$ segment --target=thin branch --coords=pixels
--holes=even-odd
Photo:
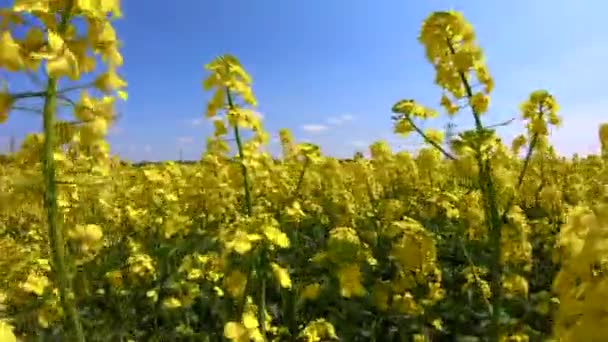
[[[39,91],[37,92],[25,92],[10,94],[8,95],[14,100],[16,100],[30,98],[35,98],[37,97],[42,98],[46,96],[47,95],[47,91]]]
[[[11,109],[16,111],[20,111],[33,113],[37,114],[42,115],[43,111],[40,109],[28,107],[16,106],[12,106]]]
[[[510,119],[500,123],[488,126],[485,128],[494,128],[504,126],[506,126],[510,124],[516,120],[516,118],[512,118]]]
[[[478,286],[485,305],[487,306],[488,313],[492,314],[493,307],[489,300],[483,294],[482,280],[476,269],[477,267],[468,251],[464,242],[461,238],[459,241],[463,252],[471,268],[472,274],[473,272],[474,279]]]
[[[516,190],[518,191],[521,187],[528,168],[530,163],[532,154],[538,142],[539,134],[535,133],[532,138],[527,151],[523,166],[519,174],[517,184]],[[515,193],[510,198],[505,207],[502,215],[501,216],[501,220],[506,223],[507,221],[507,215],[509,211],[515,200]]]
[[[89,83],[78,85],[73,86],[62,89],[57,92],[59,94],[63,94],[67,93],[71,91],[80,90],[89,88],[94,87],[94,83],[93,82],[89,82]]]
[[[429,138],[428,137],[413,121],[409,115],[404,115],[403,117],[405,118],[419,135],[422,136],[425,141],[434,147],[438,150],[447,158],[451,160],[455,161],[459,160],[454,156],[452,155],[437,143]]]

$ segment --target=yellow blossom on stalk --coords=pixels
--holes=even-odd
[[[309,342],[318,342],[331,340],[338,339],[335,330],[334,326],[329,322],[322,318],[321,319],[317,319],[308,323],[300,333],[299,337],[304,339],[304,341]]]
[[[481,114],[486,112],[488,111],[489,103],[489,98],[488,96],[483,94],[479,92],[474,94],[470,101],[470,105],[477,114]]]
[[[249,338],[247,328],[242,324],[238,322],[227,322],[224,327],[224,336],[231,341],[238,342],[250,342]]]
[[[121,89],[127,86],[127,83],[119,76],[114,68],[110,68],[107,72],[100,75],[94,82],[95,87],[101,91],[105,93],[109,93],[115,90]]]
[[[445,109],[448,114],[448,115],[452,116],[456,114],[459,110],[460,108],[450,100],[450,98],[445,94],[443,94],[440,101],[440,105]]]
[[[5,122],[8,118],[8,115],[11,108],[13,104],[14,100],[7,92],[0,91],[0,124]]]
[[[481,48],[477,44],[475,35],[472,25],[466,20],[462,14],[456,11],[440,11],[432,13],[424,22],[419,35],[420,44],[424,45],[427,59],[432,63],[436,71],[436,83],[442,88],[451,93],[454,98],[459,99],[469,95],[462,79],[471,79],[471,74],[475,75],[484,88],[485,95],[489,95],[493,87],[493,82],[486,68]],[[442,102],[447,103],[444,99]]]
[[[341,267],[338,271],[338,276],[340,284],[341,289],[340,290],[342,296],[348,298],[355,296],[363,296],[365,293],[365,289],[361,283],[362,277],[359,265],[355,264],[351,264],[346,266]]]
[[[244,69],[238,60],[233,55],[224,55],[215,59],[204,68],[211,72],[203,83],[204,90],[215,88],[215,92],[208,106],[207,117],[213,117],[217,111],[224,105],[224,92],[226,88],[234,92],[242,98],[245,103],[255,107],[257,103],[250,86],[251,84],[251,78]]]
[[[555,98],[545,90],[538,90],[531,93],[526,101],[524,101],[520,106],[522,118],[528,122],[527,125],[528,134],[533,135],[535,134],[544,137],[548,135],[548,125],[557,126],[561,121],[560,117],[557,114],[559,107]]]
[[[440,144],[443,142],[444,136],[443,132],[433,129],[427,129],[425,132],[426,137],[432,142],[436,144]]]
[[[245,288],[247,281],[247,275],[242,272],[238,271],[231,271],[224,280],[224,286],[228,293],[234,298],[240,298],[245,290]]]
[[[5,342],[17,342],[17,339],[13,332],[13,327],[7,323],[3,320],[0,320],[0,341]]]
[[[512,142],[512,152],[515,154],[519,153],[519,152],[524,145],[526,144],[527,140],[525,136],[523,135],[518,135]]]
[[[374,304],[378,309],[383,310],[389,310],[390,284],[379,282],[377,282],[374,286],[372,291]]]
[[[300,298],[304,300],[312,300],[316,299],[319,295],[320,290],[321,288],[321,284],[317,283],[307,284],[304,288],[303,287],[300,293]]]
[[[43,294],[45,289],[50,285],[50,281],[46,276],[34,274],[29,274],[26,281],[21,284],[21,288],[26,292],[35,294],[39,296]]]
[[[18,43],[14,39],[9,31],[0,32],[0,68],[5,68],[10,71],[18,71],[23,67],[24,63],[21,56],[19,52],[20,48]]]
[[[109,272],[105,274],[105,276],[108,280],[110,284],[116,288],[118,288],[122,286],[123,282],[123,277],[122,272],[118,270],[114,270]]]
[[[604,123],[600,125],[599,130],[599,138],[601,146],[602,152],[607,155],[608,155],[608,123]],[[0,111],[0,122],[1,120],[1,109]]]
[[[169,297],[164,300],[162,306],[166,309],[174,309],[179,308],[183,305],[182,304],[180,300],[174,297]]]
[[[69,231],[69,237],[75,241],[79,243],[79,247],[85,252],[92,250],[98,249],[102,241],[103,233],[101,229],[98,225],[92,224],[88,224],[86,225],[78,225]]]
[[[288,270],[282,267],[276,263],[271,263],[271,267],[275,277],[282,288],[291,288],[292,284],[289,274]]]
[[[290,242],[288,236],[284,233],[277,227],[273,225],[264,225],[262,229],[265,237],[274,245],[280,248],[287,248],[290,246]]]
[[[406,136],[410,133],[414,131],[414,128],[410,121],[406,119],[401,119],[394,123],[394,133],[399,134]]]
[[[393,113],[397,114],[401,114],[405,116],[417,117],[422,118],[432,118],[437,116],[437,112],[431,109],[417,103],[413,100],[401,100],[394,105],[392,109]]]
[[[507,296],[512,296],[517,295],[522,296],[526,298],[528,294],[528,289],[529,287],[528,282],[523,276],[516,274],[511,274],[503,276],[503,280],[502,282],[503,288]]]
[[[417,314],[421,308],[416,302],[413,296],[410,292],[406,292],[405,294],[401,295],[394,295],[392,300],[393,302],[393,306],[400,312],[404,314]]]

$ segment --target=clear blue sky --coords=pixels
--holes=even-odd
[[[391,131],[390,108],[400,98],[414,98],[429,106],[438,106],[440,91],[433,83],[433,71],[424,58],[417,37],[421,22],[433,10],[460,9],[476,29],[496,85],[486,123],[496,123],[518,115],[518,105],[532,89],[545,88],[556,94],[566,125],[554,134],[553,142],[561,153],[597,151],[597,124],[608,119],[608,97],[605,92],[605,80],[608,73],[608,28],[605,23],[608,2],[599,0],[564,1],[532,0],[499,1],[309,0],[304,1],[272,0],[181,0],[173,2],[150,0],[146,1],[123,1],[125,17],[116,23],[118,34],[124,43],[123,54],[126,63],[121,72],[129,83],[129,101],[119,108],[124,115],[113,130],[110,139],[114,152],[133,160],[176,159],[181,148],[185,159],[199,159],[211,125],[202,115],[208,95],[203,92],[201,82],[206,73],[202,66],[219,54],[228,53],[236,55],[255,80],[253,86],[266,127],[272,134],[284,127],[291,129],[297,139],[317,142],[325,152],[337,156],[348,156],[374,140],[385,139],[396,147],[415,147],[418,140],[395,137]],[[21,138],[24,133],[40,130],[38,118],[15,112],[7,124],[0,127],[0,145],[4,149],[11,134]],[[454,122],[461,127],[471,125],[470,114],[464,112]],[[522,128],[516,124],[500,132],[509,140]],[[445,125],[446,119],[437,119],[427,127]]]

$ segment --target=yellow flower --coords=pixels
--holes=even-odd
[[[248,234],[245,232],[238,230],[234,235],[231,241],[226,242],[226,247],[235,251],[239,254],[243,255],[250,251],[253,247],[253,242],[259,240],[259,235],[253,234]]]
[[[68,232],[70,238],[78,242],[83,251],[87,251],[96,249],[101,247],[101,242],[103,235],[102,229],[98,225],[92,224],[88,224],[86,225],[78,225],[74,228]]]
[[[443,94],[441,98],[440,105],[445,109],[448,114],[448,115],[452,116],[458,112],[460,108],[456,105],[452,103],[452,102],[446,94]]]
[[[107,72],[100,75],[94,82],[95,87],[102,91],[102,92],[107,93],[112,92],[110,91],[121,89],[127,86],[127,84],[116,72],[115,68],[111,68]]]
[[[308,323],[305,328],[301,332],[299,337],[304,339],[304,341],[311,342],[316,342],[332,340],[338,338],[336,334],[334,326],[329,322],[324,319],[318,319]]]
[[[174,297],[169,297],[163,301],[163,307],[167,309],[174,309],[178,308],[182,306],[182,304],[180,300]]]
[[[479,93],[474,94],[472,98],[471,99],[470,104],[473,109],[477,114],[481,114],[486,112],[488,111],[489,103],[489,96],[483,94],[483,93],[477,92]]]
[[[313,283],[308,285],[307,285],[301,290],[300,297],[305,300],[310,299],[308,300],[313,300],[317,298],[319,295],[320,290],[321,286],[319,283]]]
[[[376,283],[373,290],[373,298],[374,304],[378,309],[383,310],[388,310],[389,306],[389,290],[390,290],[388,285],[383,283]]]
[[[234,298],[240,298],[245,289],[246,284],[247,280],[247,275],[239,271],[232,271],[224,280],[224,285],[229,294]]]
[[[278,228],[272,225],[265,225],[262,229],[265,236],[271,243],[281,248],[288,248],[290,245],[289,237]]]
[[[121,271],[117,270],[116,270],[108,272],[105,276],[108,280],[112,286],[118,288],[122,286],[122,275]]]
[[[247,328],[243,324],[236,322],[227,322],[224,327],[224,336],[228,339],[235,342],[247,342],[249,341]]]
[[[6,122],[7,119],[14,100],[8,93],[4,92],[0,92],[0,124]]]
[[[27,280],[20,286],[24,291],[35,294],[39,296],[43,294],[45,289],[50,285],[50,281],[46,276],[33,274],[29,274]]]
[[[77,80],[80,74],[80,71],[77,59],[71,51],[64,49],[61,55],[48,60],[46,65],[47,71],[49,77],[59,78],[64,76],[68,76],[72,80]]]
[[[19,52],[19,45],[14,41],[12,36],[9,31],[5,31],[0,34],[0,67],[3,67],[10,71],[17,71],[21,69],[23,65],[23,61]]]
[[[413,314],[417,313],[420,309],[413,296],[410,292],[407,292],[403,295],[397,295],[393,296],[393,304],[398,311],[404,314]]]
[[[16,336],[14,335],[12,326],[2,320],[0,320],[0,341],[3,342],[17,342]]]
[[[601,144],[602,147],[604,148],[608,148],[608,123],[604,123],[600,125],[599,130],[599,137]],[[1,115],[1,106],[0,104],[0,117]]]
[[[354,296],[362,296],[365,294],[365,290],[361,282],[361,277],[362,277],[359,266],[356,264],[351,264],[341,268],[338,272],[338,276],[340,284],[341,290],[341,294],[343,297],[350,298]]]
[[[291,288],[292,284],[289,274],[288,270],[275,263],[271,263],[271,267],[275,277],[278,281],[281,287],[286,288]]]
[[[426,137],[428,138],[430,142],[432,142],[436,144],[441,144],[444,138],[444,136],[443,132],[433,129],[427,129],[425,132]]]
[[[403,135],[407,135],[413,131],[414,131],[414,128],[410,121],[406,119],[402,119],[397,121],[394,125],[394,133]]]

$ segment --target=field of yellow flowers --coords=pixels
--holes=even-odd
[[[120,16],[119,0],[62,1],[16,1],[13,7],[0,10],[0,68],[19,74],[44,68],[48,77],[41,92],[13,93],[0,89],[0,123],[6,119],[19,102],[29,98],[42,98],[43,132],[29,135],[17,152],[2,157],[0,167],[0,341],[538,341],[608,341],[608,282],[605,274],[608,243],[608,124],[598,129],[604,155],[568,159],[558,156],[548,141],[549,128],[560,123],[556,98],[544,90],[533,91],[519,109],[528,129],[507,147],[483,120],[494,84],[471,26],[459,12],[432,12],[422,25],[419,40],[436,72],[435,83],[445,91],[440,103],[447,115],[472,115],[477,125],[446,140],[441,132],[421,129],[420,122],[439,114],[413,100],[401,100],[392,106],[395,134],[419,134],[428,145],[416,153],[393,151],[382,140],[369,146],[371,157],[344,161],[322,155],[316,145],[296,143],[287,129],[281,131],[282,156],[275,159],[262,148],[269,138],[254,111],[256,103],[249,76],[235,56],[224,55],[208,63],[203,88],[213,94],[206,111],[216,128],[199,162],[187,165],[172,162],[135,167],[110,156],[105,136],[114,119],[113,103],[127,98],[126,84],[116,72],[123,62],[111,20]],[[78,80],[82,74],[95,74],[92,86],[106,94],[98,99],[79,87],[59,88],[58,79]],[[72,105],[73,121],[57,120],[57,105]],[[22,39],[10,34],[15,26],[27,31]],[[87,23],[84,33],[77,30],[72,21],[83,20]],[[237,150],[233,157],[226,138],[235,139]],[[94,54],[108,66],[99,74]],[[67,96],[67,92],[81,92],[78,101]]]

